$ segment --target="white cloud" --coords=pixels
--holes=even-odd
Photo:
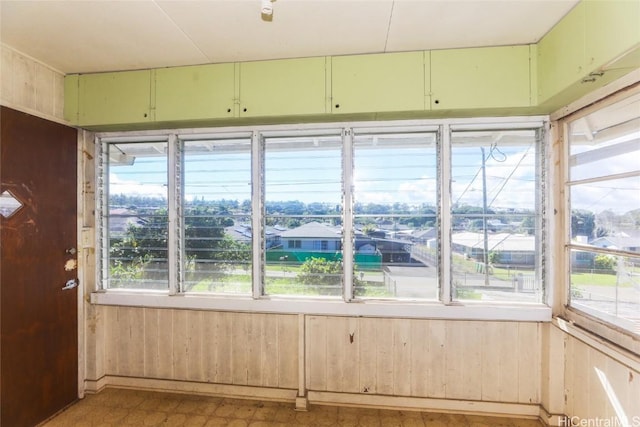
[[[133,195],[151,197],[167,198],[167,189],[166,185],[153,183],[146,183],[138,181],[128,180],[122,180],[116,173],[111,172],[109,176],[109,192],[112,194],[118,194]]]

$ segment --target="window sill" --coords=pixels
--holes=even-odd
[[[567,306],[564,311],[565,325],[570,325],[575,329],[579,329],[585,331],[610,343],[635,354],[640,354],[640,341],[638,338],[640,335],[640,329],[636,332],[625,323],[623,328],[617,322],[621,319],[617,319],[616,323],[608,322],[603,318],[601,313],[591,310],[583,306],[579,307]]]
[[[91,304],[176,309],[211,310],[291,314],[382,317],[419,318],[432,319],[471,320],[550,322],[552,318],[551,307],[541,304],[486,302],[488,303],[470,302],[458,303],[447,305],[434,301],[398,301],[360,300],[348,303],[337,299],[321,299],[274,297],[267,297],[259,299],[237,296],[181,295],[171,296],[165,293],[155,293],[128,291],[99,291],[91,294]]]

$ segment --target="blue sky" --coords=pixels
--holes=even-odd
[[[362,203],[406,203],[416,205],[424,203],[435,205],[437,192],[435,156],[435,145],[427,142],[420,146],[409,143],[399,149],[383,144],[376,146],[366,139],[362,144],[356,142],[354,181],[355,201]],[[341,202],[341,176],[342,160],[340,151],[333,140],[323,148],[321,140],[315,148],[287,151],[280,149],[266,152],[266,201],[298,200],[306,203],[321,202],[336,204]],[[185,198],[191,198],[247,200],[251,198],[250,152],[222,152],[204,154],[188,152],[185,167]],[[485,145],[487,194],[488,206],[495,208],[535,208],[534,146],[504,144],[489,156],[490,147]],[[162,157],[140,157],[130,166],[110,166],[111,194],[134,194],[166,198],[166,160]],[[589,185],[572,191],[572,199],[575,207],[599,212],[606,209],[621,213],[640,208],[639,177]],[[454,145],[452,163],[452,202],[474,206],[482,206],[482,179],[481,172],[482,154],[480,146],[460,143]],[[606,163],[606,169],[614,171],[637,167],[635,156],[620,156],[620,158]]]

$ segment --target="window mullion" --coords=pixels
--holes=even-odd
[[[180,290],[183,280],[183,265],[182,260],[184,236],[184,232],[182,210],[182,151],[181,146],[182,142],[178,140],[176,135],[172,133],[169,137],[167,152],[168,151],[168,218],[169,222],[168,229],[168,259],[169,281],[169,295],[176,295]]]
[[[439,183],[438,188],[440,193],[439,202],[439,246],[440,281],[440,299],[445,304],[450,304],[452,301],[451,250],[451,231],[452,227],[451,208],[451,156],[452,152],[451,147],[451,130],[449,125],[442,125],[439,131],[438,151]]]
[[[97,258],[100,266],[96,270],[96,277],[99,288],[103,290],[108,288],[107,284],[109,279],[109,259],[110,255],[109,246],[108,219],[109,206],[108,205],[108,196],[109,192],[108,186],[109,167],[107,145],[108,144],[97,138],[95,144],[97,145],[96,174],[97,184],[96,205],[97,233]]]
[[[343,297],[346,302],[353,300],[354,259],[353,205],[353,138],[351,129],[345,129],[342,136],[343,142],[343,219]]]
[[[254,299],[260,298],[263,294],[264,272],[264,266],[265,260],[263,248],[264,224],[264,144],[263,139],[260,133],[254,131],[252,135],[251,158],[251,183],[252,201],[251,205],[252,245],[252,295]]]

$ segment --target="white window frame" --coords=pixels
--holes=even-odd
[[[584,307],[578,308],[570,304],[571,284],[570,278],[571,254],[571,249],[580,249],[580,245],[571,243],[571,207],[569,195],[571,186],[569,170],[570,149],[569,138],[569,123],[615,103],[636,93],[640,93],[640,76],[630,76],[636,80],[623,79],[579,101],[563,110],[551,116],[556,122],[556,134],[554,138],[559,144],[553,157],[559,166],[555,179],[558,183],[562,183],[562,191],[555,202],[564,213],[557,223],[557,228],[561,230],[561,238],[554,254],[558,259],[555,269],[556,273],[555,278],[556,282],[565,284],[555,288],[553,311],[567,320],[569,325],[573,324],[584,330],[590,331],[598,336],[604,342],[610,342],[637,353],[640,352],[639,334],[635,334],[631,331],[618,325],[615,319],[608,319],[607,315],[589,309]],[[624,251],[609,251],[599,248],[598,252],[607,252],[616,255],[625,255]],[[560,327],[570,333],[569,326],[564,322],[559,322]],[[592,247],[584,247],[588,251],[592,251]]]
[[[500,302],[452,301],[449,253],[451,249],[451,217],[450,136],[452,129],[509,130],[541,128],[547,129],[548,116],[521,117],[365,122],[357,122],[293,125],[278,125],[177,130],[100,133],[96,134],[97,153],[96,166],[98,190],[96,194],[96,255],[97,259],[96,288],[91,295],[91,302],[97,304],[168,308],[338,315],[481,320],[550,321],[552,313],[546,299],[538,304],[518,301]],[[253,286],[251,295],[227,295],[187,294],[179,292],[178,285],[182,272],[177,269],[170,271],[170,287],[168,292],[128,289],[100,289],[106,267],[105,246],[106,231],[103,221],[103,210],[107,202],[104,187],[105,160],[103,151],[104,143],[163,140],[176,141],[244,135],[252,135],[252,224],[255,230],[261,229],[261,215],[255,214],[264,210],[264,189],[260,187],[264,177],[263,162],[264,138],[268,136],[342,134],[344,139],[343,162],[347,165],[353,165],[351,136],[355,133],[384,132],[413,132],[418,131],[438,132],[440,136],[438,209],[440,266],[440,301],[368,300],[353,299],[353,285],[351,276],[353,261],[352,256],[345,256],[343,298],[337,299],[285,296],[264,296],[262,290],[264,269],[262,235],[254,232],[253,245]],[[344,167],[343,224],[346,236],[353,232],[352,168]],[[170,149],[169,196],[177,200],[180,184],[178,150]],[[351,253],[352,239],[345,239],[343,251]],[[170,230],[175,239],[179,239],[181,228],[177,225]],[[170,263],[177,265],[179,254],[172,249]],[[176,216],[179,207],[173,203],[171,208]],[[546,131],[543,146],[549,144]],[[538,232],[544,233],[543,219]],[[543,174],[539,182],[547,179]],[[179,148],[181,144],[169,144]],[[545,157],[540,163],[549,161]]]

